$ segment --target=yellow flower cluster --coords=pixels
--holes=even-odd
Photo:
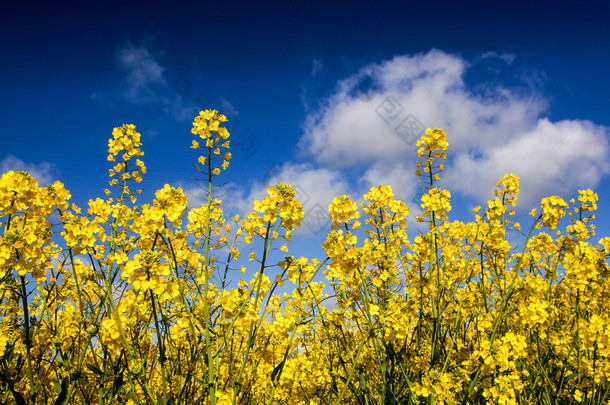
[[[433,212],[443,220],[447,220],[447,213],[451,210],[450,199],[451,196],[449,190],[433,188],[421,197],[421,206],[423,209],[422,214],[428,216]]]
[[[417,141],[416,145],[420,147],[418,150],[418,155],[420,158],[430,154],[438,158],[446,158],[446,154],[445,152],[448,148],[449,144],[447,138],[447,134],[442,129],[436,128],[433,130],[427,129],[421,139]]]
[[[220,124],[227,121],[226,116],[219,114],[216,110],[206,110],[200,112],[198,116],[194,119],[192,133],[204,141],[207,149],[207,153],[198,157],[198,162],[202,165],[208,165],[208,176],[219,175],[221,170],[226,170],[229,164],[231,157],[231,153],[227,151],[221,155],[222,152],[220,148],[228,149],[230,144],[228,140],[230,134],[226,128],[220,126]],[[220,158],[223,160],[220,167],[213,167],[210,161],[214,158]],[[197,140],[192,140],[191,149],[199,149],[201,146]]]
[[[419,204],[427,227],[410,241],[406,231],[409,209],[386,184],[371,188],[360,205],[345,195],[334,199],[328,208],[332,228],[324,238],[325,260],[286,256],[292,232],[300,226],[304,213],[293,187],[283,182],[267,189],[267,196],[255,202],[245,219],[225,220],[221,201],[214,194],[212,180],[229,163],[229,132],[220,126],[227,118],[209,109],[194,119],[193,134],[204,140],[206,151],[198,160],[207,199],[190,210],[184,190],[167,185],[157,191],[151,204],[137,204],[128,184],[145,173],[139,135],[131,124],[116,128],[108,146],[108,160],[116,163],[109,173],[117,195],[89,200],[86,211],[69,203],[70,195],[60,182],[41,188],[27,172],[6,172],[0,179],[0,395],[3,403],[144,404],[461,404],[606,403],[610,395],[610,267],[610,236],[593,243],[598,195],[586,189],[568,203],[556,196],[544,199],[525,240],[518,240],[508,231],[521,229],[513,219],[519,193],[519,178],[509,173],[500,180],[483,213],[477,206],[472,222],[450,221],[450,191],[437,186],[448,146],[447,134],[440,129],[428,130],[421,140],[416,174],[422,184]],[[195,139],[191,148],[202,148]],[[245,245],[251,252],[242,256]]]
[[[47,219],[56,209],[63,210],[68,209],[70,193],[64,188],[63,184],[57,181],[53,184],[46,187],[40,187],[32,176],[26,172],[18,172],[10,171],[0,176],[0,217],[6,218],[3,229],[3,233],[0,237],[0,279],[4,280],[14,272],[23,277],[29,274],[38,282],[43,282],[46,278],[45,269],[49,267],[51,262],[58,255],[58,247],[52,241],[52,225]]]
[[[565,215],[568,208],[568,205],[560,196],[544,197],[541,203],[542,209],[542,213],[541,226],[547,226],[550,230],[554,230],[558,225],[560,221]]]
[[[351,220],[360,218],[360,214],[357,210],[357,204],[350,199],[349,196],[343,195],[343,196],[334,198],[331,205],[329,205],[329,210],[332,223],[331,225],[332,229],[337,229],[340,223],[344,223],[351,224]],[[353,226],[356,230],[359,226],[359,223],[356,221]]]
[[[113,130],[113,138],[109,139],[108,146],[108,153],[107,161],[116,163],[116,159],[119,154],[122,161],[116,164],[109,172],[111,179],[109,183],[112,186],[122,186],[122,193],[130,198],[134,203],[136,199],[133,192],[129,193],[128,188],[126,184],[127,180],[132,179],[139,183],[142,181],[142,174],[146,174],[146,166],[140,159],[136,159],[134,163],[130,162],[131,158],[136,158],[145,155],[140,146],[142,145],[140,140],[141,136],[136,130],[135,126],[131,124],[126,124]],[[106,194],[110,194],[110,190],[106,190]],[[122,184],[118,181],[121,180]]]
[[[281,183],[273,187],[267,189],[268,196],[260,200],[254,200],[254,212],[249,213],[248,218],[242,221],[242,227],[250,236],[257,234],[264,237],[269,230],[269,226],[276,223],[279,218],[279,225],[286,229],[284,237],[287,240],[291,240],[292,231],[299,226],[304,214],[302,204],[294,198],[295,192],[291,185]],[[277,232],[273,232],[271,236],[272,241],[278,237]],[[261,216],[255,212],[264,214]]]

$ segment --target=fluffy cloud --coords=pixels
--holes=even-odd
[[[479,157],[463,152],[456,156],[454,166],[448,171],[448,179],[451,184],[458,184],[461,191],[480,200],[486,199],[500,177],[509,172],[518,175],[521,179],[521,203],[526,206],[539,203],[541,197],[555,194],[566,195],[578,188],[592,187],[600,181],[602,176],[609,172],[607,129],[585,121],[573,121],[565,120],[552,124],[548,119],[542,118],[528,131],[512,137],[502,144],[484,149]],[[478,179],[475,183],[463,179]]]
[[[46,162],[42,162],[38,164],[30,163],[26,163],[20,159],[12,155],[8,155],[0,161],[0,173],[5,173],[9,171],[25,171],[34,177],[40,186],[45,186],[55,181],[59,173],[59,171],[54,163]]]
[[[315,111],[306,118],[303,136],[299,143],[300,153],[314,159],[319,166],[339,170],[359,170],[362,180],[369,185],[397,182],[397,189],[405,191],[402,197],[407,201],[414,197],[414,186],[407,178],[412,177],[412,164],[417,156],[415,142],[426,127],[440,127],[448,132],[450,144],[450,164],[447,171],[448,188],[479,200],[489,198],[497,180],[504,174],[511,172],[522,177],[522,206],[538,201],[542,196],[573,191],[575,187],[594,187],[609,170],[608,129],[585,121],[566,121],[552,122],[543,116],[547,109],[547,100],[532,90],[524,91],[485,83],[466,84],[465,80],[470,64],[460,57],[435,50],[423,54],[396,57],[391,60],[365,66],[359,72],[339,82],[334,93]],[[515,58],[510,55],[486,54],[481,60],[493,58],[509,63]],[[404,167],[404,174],[391,168]]]

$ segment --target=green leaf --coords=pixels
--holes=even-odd
[[[62,381],[61,386],[61,390],[55,402],[54,401],[54,405],[65,405],[68,403],[69,381],[69,377],[65,377]]]
[[[285,363],[285,357],[273,370],[271,374],[271,379],[274,384],[277,380],[276,379],[276,376],[278,380],[279,379],[278,374],[281,374],[281,372]]]
[[[95,365],[91,363],[87,363],[85,364],[88,369],[94,373],[100,376],[104,376],[104,373]]]

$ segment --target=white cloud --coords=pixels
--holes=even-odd
[[[343,94],[342,100],[335,99],[331,101],[332,105],[325,108],[326,113],[321,116],[308,116],[306,124],[306,133],[299,143],[302,150],[315,157],[318,163],[324,166],[334,168],[342,168],[351,167],[359,164],[366,165],[387,158],[396,159],[413,149],[394,132],[394,126],[387,125],[376,112],[376,108],[383,102],[383,97],[379,96],[355,98]]]
[[[404,191],[403,199],[408,202],[414,197],[415,189],[411,180],[416,153],[415,141],[425,127],[441,127],[448,133],[450,145],[447,175],[449,189],[477,199],[490,198],[496,182],[504,173],[513,172],[521,176],[523,207],[546,195],[573,192],[575,187],[594,187],[609,170],[608,163],[608,129],[585,121],[569,121],[551,122],[544,117],[549,102],[531,89],[528,93],[497,85],[476,82],[473,87],[486,89],[475,92],[465,84],[464,77],[471,65],[461,57],[436,50],[423,54],[396,57],[391,60],[365,66],[357,73],[339,82],[333,95],[305,119],[303,136],[299,143],[301,156],[311,158],[321,167],[357,171],[366,182],[398,183],[397,189]],[[514,61],[514,56],[488,53],[487,58],[498,58],[509,64]],[[404,167],[404,177],[399,173]]]
[[[26,163],[20,159],[12,155],[8,155],[0,161],[0,175],[9,171],[25,171],[34,177],[40,186],[45,186],[55,181],[59,173],[59,171],[54,163],[48,162],[42,162],[38,164],[30,163]]]
[[[606,128],[584,121],[574,121],[564,120],[553,124],[547,118],[542,118],[530,131],[511,138],[502,144],[485,149],[484,154],[478,158],[463,152],[457,156],[454,165],[448,173],[448,181],[452,184],[458,184],[461,191],[480,200],[485,200],[490,196],[488,190],[494,189],[497,181],[506,173],[513,173],[519,176],[521,189],[520,203],[526,206],[533,206],[539,203],[541,197],[555,194],[566,195],[578,188],[586,188],[597,184],[603,175],[610,171],[608,160],[609,148]],[[461,181],[458,176],[469,179],[477,179],[476,182]]]
[[[337,90],[324,107],[307,117],[304,135],[300,143],[301,150],[315,157],[322,164],[349,167],[359,164],[375,162],[380,159],[403,159],[406,153],[415,156],[414,134],[405,141],[396,131],[410,115],[426,127],[442,127],[450,132],[452,147],[469,147],[475,145],[493,145],[502,142],[516,131],[523,132],[532,126],[540,114],[546,107],[546,101],[533,97],[529,99],[519,98],[503,88],[490,89],[490,93],[484,98],[469,93],[462,79],[468,65],[463,59],[437,51],[432,51],[427,54],[410,57],[400,56],[386,62],[366,66],[357,74],[338,83]],[[367,78],[372,78],[374,88],[367,94],[354,94],[354,90]]]

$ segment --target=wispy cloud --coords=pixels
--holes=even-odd
[[[487,51],[489,52],[486,52],[481,55],[481,59],[499,59],[503,61],[504,63],[508,64],[512,64],[516,57],[514,54],[508,53],[500,53],[492,51]]]
[[[150,102],[159,101],[160,97],[159,90],[167,90],[168,88],[166,81],[163,75],[164,69],[154,58],[147,48],[141,47],[137,47],[129,44],[118,51],[117,58],[119,65],[124,71],[126,75],[125,82],[126,86],[123,93],[128,102],[135,103]]]
[[[59,170],[54,163],[48,162],[42,162],[38,164],[32,163],[27,163],[11,154],[0,160],[0,173],[5,173],[9,171],[25,171],[34,177],[40,186],[45,186],[57,180],[59,174]]]
[[[121,79],[117,84],[117,89],[110,91],[95,91],[91,93],[91,100],[113,106],[120,105],[125,102],[137,105],[146,105],[147,108],[156,107],[180,121],[191,121],[201,108],[216,108],[234,116],[238,115],[236,108],[226,99],[204,91],[192,94],[188,94],[190,98],[185,98],[185,90],[192,93],[190,81],[196,74],[191,67],[176,77],[172,77],[167,68],[162,62],[154,48],[147,46],[137,46],[129,42],[116,50],[116,63],[122,73]],[[187,87],[183,89],[184,84],[181,80],[187,82]],[[213,102],[215,105],[199,105]]]
[[[316,58],[314,60],[313,58],[312,64],[311,77],[315,77],[323,68],[323,64],[322,59]]]

